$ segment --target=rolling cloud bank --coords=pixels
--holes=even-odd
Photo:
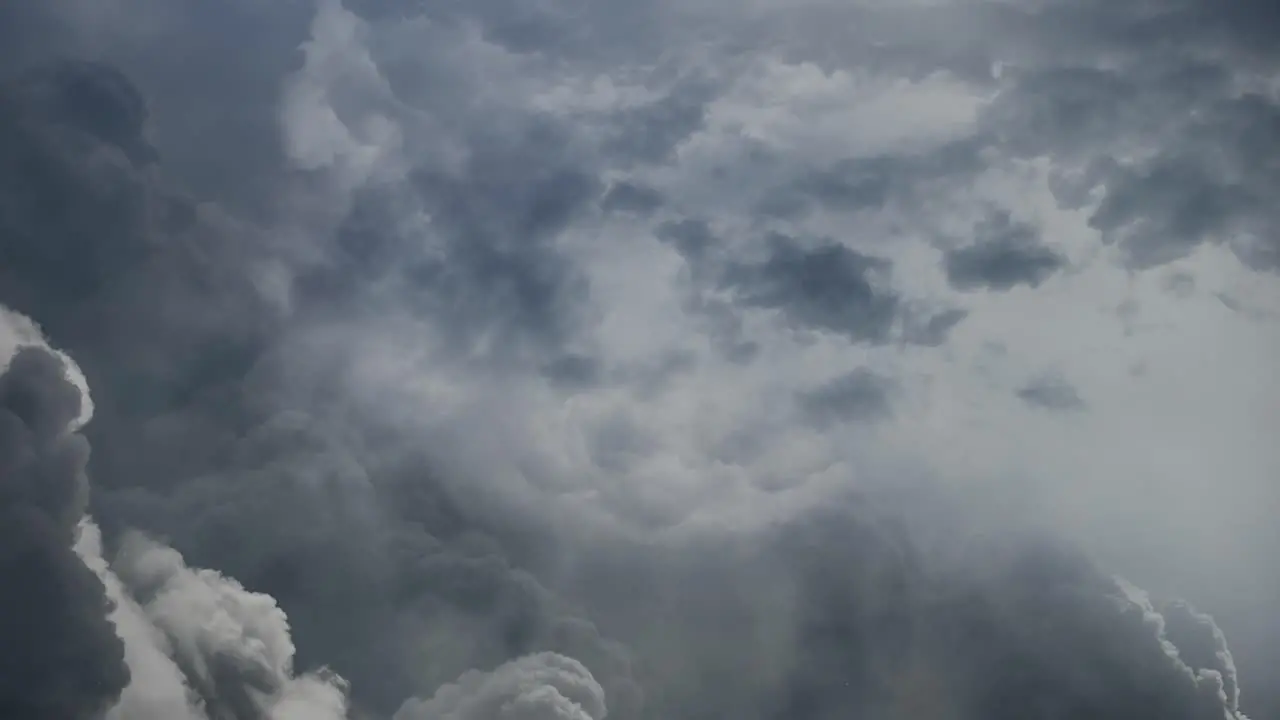
[[[1279,449],[1280,387],[1272,362],[1280,344],[1280,12],[1262,0],[910,0],[643,0],[49,0],[0,5],[0,640],[0,720],[644,720],[648,719],[1239,720],[1280,717]]]

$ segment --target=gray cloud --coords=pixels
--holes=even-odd
[[[487,673],[473,671],[464,675],[455,683],[443,686],[427,701],[410,701],[396,713],[393,720],[422,720],[439,717],[482,720],[601,720],[607,715],[603,690],[581,663],[563,656],[547,653],[518,659]]]
[[[455,556],[453,543],[467,544],[457,526],[471,525],[421,466],[409,463],[366,477],[374,457],[350,448],[354,440],[311,415],[325,413],[312,394],[304,412],[290,411],[286,398],[340,378],[347,358],[339,354],[284,383],[277,369],[303,347],[287,340],[269,272],[292,256],[268,241],[269,232],[223,206],[189,200],[146,166],[153,154],[130,155],[120,146],[146,147],[137,92],[109,68],[78,64],[51,66],[7,88],[5,121],[7,209],[0,245],[5,258],[0,299],[39,318],[48,333],[82,359],[91,384],[101,389],[97,421],[87,431],[96,446],[97,512],[111,544],[125,525],[159,533],[199,565],[225,568],[256,589],[270,591],[296,620],[301,668],[327,662],[356,683],[359,703],[392,709],[419,688],[451,679],[470,667],[538,649],[564,649],[593,663],[604,684],[620,695],[615,714],[627,717],[626,662],[586,625],[571,631],[573,614],[559,610],[534,578],[521,574],[477,525],[478,546]],[[534,245],[502,246],[514,234],[548,232],[596,194],[573,169],[545,174],[537,152],[553,152],[536,136],[478,159],[469,177],[416,177],[415,204],[440,203],[443,234],[458,252],[449,264],[390,265],[392,256],[360,241],[395,242],[388,225],[360,237],[361,204],[341,228],[335,258],[371,286],[384,274],[417,281],[426,310],[456,317],[454,336],[463,341],[512,309],[527,315],[504,327],[527,333],[514,347],[555,349],[563,264]],[[305,329],[308,316],[379,308],[368,288],[321,284],[329,265],[288,261],[297,289],[287,301],[297,330]],[[100,105],[100,116],[77,115],[73,124],[60,125],[81,104],[84,93]],[[404,491],[414,498],[403,518],[393,509]],[[522,168],[536,174],[533,186],[510,174]],[[424,665],[419,653],[433,646],[442,651]],[[519,217],[494,214],[518,205],[526,209]]]
[[[758,537],[701,544],[683,562],[657,561],[612,550],[587,569],[605,625],[618,627],[641,653],[674,651],[664,664],[645,668],[647,680],[670,688],[658,702],[658,713],[737,714],[762,718],[867,714],[879,717],[1125,717],[1238,718],[1231,658],[1212,620],[1177,603],[1157,607],[1139,590],[1100,571],[1085,558],[1044,537],[1023,535],[1010,526],[1003,540],[983,539],[961,506],[947,501],[907,502],[910,494],[899,489],[838,500]],[[707,693],[707,685],[733,678],[738,684],[734,693]]]
[[[943,258],[947,280],[957,289],[970,290],[982,288],[999,291],[1006,291],[1018,285],[1037,286],[1066,265],[1066,259],[1055,251],[1041,244],[1036,232],[1031,226],[1017,222],[1004,213],[995,213],[987,218],[975,228],[976,240],[973,244],[947,250]]]
[[[963,310],[923,285],[902,245],[926,236],[992,168],[1034,159],[1052,166],[1054,202],[1083,212],[1134,272],[1183,258],[1204,244],[1224,244],[1256,270],[1275,270],[1276,98],[1247,78],[1273,68],[1275,15],[1264,2],[1171,2],[1150,12],[1099,2],[909,9],[763,2],[742,13],[716,4],[485,1],[455,4],[308,3],[60,1],[0,8],[0,59],[19,71],[0,90],[0,301],[31,316],[83,366],[99,407],[89,437],[103,547],[82,552],[103,587],[75,563],[69,547],[82,510],[63,484],[17,494],[25,521],[6,522],[0,555],[41,560],[29,569],[71,587],[40,608],[15,595],[12,616],[95,657],[81,695],[41,696],[76,708],[22,707],[63,669],[31,662],[4,673],[15,713],[89,718],[123,690],[120,720],[199,712],[253,718],[263,700],[311,690],[337,708],[326,665],[351,682],[350,714],[602,718],[691,717],[1237,717],[1241,698],[1270,713],[1267,670],[1236,666],[1214,622],[1180,604],[1153,604],[1069,552],[1042,549],[971,506],[953,513],[995,528],[996,545],[953,558],[928,543],[963,545],[977,533],[932,516],[924,528],[902,524],[924,501],[821,500],[831,513],[799,513],[768,530],[731,529],[712,539],[638,538],[595,515],[601,504],[641,517],[657,495],[664,526],[718,504],[757,461],[775,475],[846,472],[832,457],[803,455],[813,445],[840,445],[840,425],[874,418],[889,426],[897,377],[838,372],[866,352],[894,353],[890,369],[950,353],[950,332],[965,320],[982,329],[985,297]],[[975,243],[947,251],[942,273],[954,289],[1035,289],[1067,262],[1029,227],[997,214],[977,223]],[[992,100],[945,131],[915,126],[938,108],[892,104],[872,121],[835,121],[851,146],[837,148],[799,111],[850,97],[875,108],[879,73],[892,80],[940,79]],[[69,403],[36,393],[51,415],[17,408],[11,458],[64,457],[62,480],[84,474]],[[626,235],[639,220],[681,257],[671,304],[662,280],[632,287],[630,278],[669,271]],[[1024,402],[1057,410],[1083,407],[1080,390],[1046,376],[1017,390]],[[221,645],[198,610],[209,596],[228,603],[236,642]],[[798,73],[794,82],[752,85],[752,58],[766,55]],[[62,387],[18,355],[2,387]],[[824,351],[786,366],[777,328]],[[745,436],[753,451],[706,461],[707,449]],[[780,428],[774,402],[794,402],[807,426]],[[579,479],[580,456],[607,479]],[[460,460],[472,444],[490,465]],[[537,493],[567,487],[562,506]],[[693,492],[670,479],[704,475]]]
[[[878,419],[891,414],[891,399],[892,383],[885,378],[865,369],[860,368],[821,385],[811,391],[800,394],[797,399],[802,412],[810,421],[821,427],[834,423]]]
[[[906,329],[904,334],[906,341],[928,347],[939,347],[946,343],[950,332],[969,316],[969,311],[961,308],[954,308],[931,314],[923,314],[917,313],[907,317]]]
[[[86,465],[89,445],[75,430],[81,411],[81,392],[70,380],[63,360],[43,347],[29,346],[19,349],[0,373],[0,589],[0,609],[5,619],[0,628],[0,639],[7,649],[0,670],[0,714],[11,717],[38,717],[62,720],[91,720],[113,705],[130,678],[121,642],[105,617],[111,606],[102,583],[84,566],[73,552],[77,523],[87,501]]]
[[[756,209],[767,217],[795,218],[819,208],[842,213],[854,213],[879,209],[909,202],[932,185],[963,179],[981,171],[984,165],[979,153],[990,140],[983,133],[972,137],[965,137],[919,151],[883,152],[872,155],[839,159],[821,168],[799,168],[796,176],[780,187],[774,188],[759,200]]]
[[[789,321],[799,327],[840,333],[857,342],[885,342],[889,338],[898,309],[898,297],[882,285],[891,263],[828,241],[812,248],[804,247],[792,238],[775,234],[769,240],[768,256],[759,264],[736,264],[729,267],[721,283],[733,289],[742,303],[748,306],[780,311]]]
[[[1016,394],[1024,402],[1030,405],[1050,410],[1061,411],[1082,410],[1087,406],[1076,389],[1064,378],[1055,374],[1045,374],[1032,379],[1016,390]]]
[[[1205,3],[1171,3],[1148,18],[1130,16],[1130,12],[1084,4],[1076,8],[1056,8],[1050,15],[1064,23],[1065,32],[1123,57],[1120,64],[1104,68],[1069,59],[1058,66],[1042,60],[1039,67],[1021,75],[993,106],[990,119],[1000,138],[1017,152],[1032,155],[1048,151],[1089,168],[1071,188],[1063,187],[1062,202],[1073,205],[1089,191],[1099,193],[1091,221],[1107,241],[1119,244],[1131,265],[1142,269],[1184,257],[1202,243],[1225,243],[1254,268],[1274,270],[1275,239],[1270,208],[1260,197],[1276,184],[1274,169],[1253,159],[1269,156],[1276,141],[1276,98],[1238,85],[1253,69],[1257,47],[1249,39],[1258,28],[1246,28],[1240,18],[1250,17],[1264,27],[1275,19],[1257,3],[1240,2],[1218,7]],[[1125,149],[1144,145],[1152,148],[1132,159],[1114,160],[1106,148]],[[1250,57],[1238,70],[1221,53]],[[1112,35],[1094,30],[1110,23]],[[1217,60],[1205,60],[1205,53],[1220,53]]]
[[[898,340],[932,347],[944,343],[948,333],[967,316],[959,308],[931,314],[904,302],[892,284],[892,263],[826,239],[808,243],[785,234],[771,233],[765,237],[763,257],[753,262],[738,260],[705,219],[687,218],[660,223],[654,235],[681,255],[689,266],[691,280],[689,306],[707,319],[712,337],[726,356],[745,363],[755,357],[756,348],[752,341],[742,337],[742,311],[755,309],[776,312],[784,324],[798,330],[838,334],[852,342],[879,345]],[[708,290],[727,290],[733,299],[728,302],[706,295]]]

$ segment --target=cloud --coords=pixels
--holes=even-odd
[[[0,702],[8,713],[52,718],[145,717],[251,717],[346,717],[342,681],[292,676],[293,648],[283,616],[271,598],[246,592],[237,584],[209,571],[190,572],[175,551],[137,538],[129,540],[114,568],[103,560],[99,530],[83,515],[88,508],[87,443],[77,432],[89,399],[75,381],[80,373],[63,355],[47,349],[31,324],[5,310],[5,332],[21,341],[0,375],[0,424],[5,428],[3,468],[6,521],[4,547],[8,615],[20,621],[9,630],[6,643],[14,652]]]
[[[342,377],[347,359],[339,356],[282,385],[275,371],[324,334],[303,320],[281,338],[281,320],[289,312],[307,313],[310,305],[279,301],[274,272],[286,260],[302,263],[284,271],[285,293],[298,275],[314,287],[323,273],[283,244],[252,246],[270,234],[225,206],[188,200],[172,185],[126,156],[112,158],[115,139],[99,137],[96,127],[71,126],[68,144],[49,134],[47,122],[71,102],[62,96],[114,76],[92,67],[58,66],[13,89],[15,146],[30,149],[33,161],[66,169],[46,196],[73,203],[68,227],[49,206],[30,205],[26,214],[6,214],[5,247],[14,252],[4,298],[38,316],[86,362],[92,384],[105,389],[99,421],[86,430],[95,442],[99,519],[111,539],[130,525],[159,532],[202,564],[214,563],[274,593],[303,627],[302,662],[321,657],[351,675],[374,706],[400,704],[418,681],[441,682],[478,663],[505,660],[510,647],[532,651],[554,646],[596,657],[604,682],[626,689],[625,666],[591,630],[566,632],[569,613],[555,609],[535,580],[517,572],[477,527],[465,541],[458,526],[467,522],[444,491],[413,489],[414,482],[428,473],[400,449],[376,457],[361,445],[384,440],[323,416],[309,398],[299,411],[284,398]],[[521,264],[481,250],[474,273],[507,272],[520,284]],[[422,668],[416,658],[424,647],[451,648],[464,646]],[[95,196],[104,190],[132,192],[138,203],[104,204]],[[69,282],[66,263],[83,259],[93,282]],[[36,235],[58,252],[34,257],[22,249]],[[117,173],[98,180],[90,172],[102,152]],[[377,472],[378,488],[371,487],[367,467],[395,461],[403,466]],[[334,588],[331,603],[311,605],[316,587]],[[400,520],[394,498],[402,492],[416,500]],[[85,74],[84,82],[49,84],[58,73]],[[356,574],[368,578],[363,593],[346,592]],[[167,219],[171,201],[186,211],[177,225]],[[346,624],[361,634],[358,642],[331,630]],[[141,379],[146,390],[136,394],[115,391]],[[113,266],[84,256],[107,251]],[[504,599],[475,606],[476,594]],[[160,305],[146,299],[155,291],[170,299]],[[531,212],[542,212],[542,199],[529,198]],[[309,507],[320,515],[299,517],[297,507]],[[133,96],[122,90],[110,96],[122,102]],[[281,526],[278,518],[291,516],[301,522]],[[438,511],[422,504],[435,495]],[[474,331],[459,323],[459,336]],[[473,548],[455,553],[456,542]],[[349,222],[340,234],[355,234]],[[456,289],[471,294],[467,281]]]
[[[1077,390],[1064,379],[1056,375],[1043,375],[1033,379],[1017,390],[1017,396],[1022,400],[1030,405],[1052,410],[1079,410],[1085,408],[1085,402],[1079,395]]]
[[[466,686],[473,712],[520,695],[520,677],[561,678],[602,691],[611,717],[759,716],[882,711],[910,717],[1053,713],[1030,695],[1094,717],[1159,706],[1171,717],[1237,708],[1237,687],[1254,715],[1271,713],[1275,584],[1269,576],[1275,455],[1259,429],[1274,426],[1274,269],[1275,62],[1264,3],[1176,1],[1143,8],[1107,3],[647,2],[464,3],[55,1],[0,9],[0,56],[11,69],[0,92],[0,301],[30,316],[84,368],[78,426],[86,420],[102,549],[82,552],[101,578],[133,677],[114,713],[207,712],[231,704],[252,716],[295,684],[325,694],[324,665],[350,681],[352,713],[387,717],[410,698]],[[1133,600],[1095,571],[1030,549],[1012,522],[1045,527],[1127,576],[1209,609],[1234,641],[1237,681],[1217,640],[1172,605]],[[985,533],[1009,558],[920,558],[926,545],[960,546]],[[931,489],[903,501],[845,500],[849,488],[901,486],[923,476]],[[212,597],[229,607],[226,637],[201,633]],[[921,508],[950,491],[968,502],[934,516]],[[536,681],[529,710],[557,708],[558,697]],[[887,515],[826,520],[814,507]],[[6,349],[34,333],[29,324],[0,334]],[[892,521],[915,512],[930,518],[900,532]],[[1167,278],[1187,276],[1195,288],[1166,292]],[[594,690],[571,701],[595,718]]]
[[[142,720],[161,720],[168,717],[177,720],[208,720],[201,701],[188,685],[186,677],[172,657],[173,650],[167,638],[147,618],[144,611],[130,595],[104,559],[101,534],[96,525],[83,520],[75,550],[87,567],[95,573],[104,585],[113,607],[108,617],[124,645],[124,658],[130,672],[130,681],[121,693],[119,700],[106,715],[111,720],[137,719]]]
[[[602,720],[607,714],[603,690],[583,665],[573,659],[551,653],[523,657],[505,664],[490,672],[471,671],[453,683],[442,686],[428,701],[410,700],[395,715],[393,720],[425,720],[429,718],[448,718],[452,720]]]
[[[1194,612],[1190,632],[1176,629],[1183,604],[1157,605],[1133,586],[1104,573],[1084,557],[1035,532],[1026,533],[1010,520],[998,537],[981,537],[962,501],[940,500],[934,487],[926,500],[901,487],[836,499],[761,534],[692,542],[683,561],[627,558],[626,553],[602,553],[587,572],[592,583],[614,578],[616,589],[599,584],[587,595],[642,653],[672,651],[666,664],[646,668],[645,679],[669,689],[655,701],[655,712],[742,712],[751,716],[864,714],[880,717],[977,718],[981,717],[1124,716],[1149,712],[1158,717],[1240,718],[1232,689],[1232,659],[1209,617]],[[732,694],[708,690],[727,682],[736,686]]]
[[[854,341],[884,342],[888,338],[897,308],[897,299],[892,293],[878,288],[881,283],[878,276],[888,271],[889,263],[836,244],[824,244],[812,249],[803,248],[790,238],[778,236],[771,239],[769,255],[760,264],[735,266],[726,273],[725,284],[736,291],[743,305],[781,311],[795,325],[845,334]]]
[[[105,616],[112,605],[101,582],[82,564],[73,552],[77,523],[86,506],[88,445],[73,427],[81,413],[81,392],[70,380],[63,359],[39,345],[24,345],[6,360],[0,379],[0,522],[0,571],[3,575],[3,643],[7,649],[0,692],[0,710],[11,716],[80,719],[94,718],[113,704],[130,678],[121,643]]]
[[[212,716],[259,717],[286,720],[290,718],[343,718],[346,714],[345,688],[340,678],[327,677],[322,673],[294,677],[292,664],[295,651],[285,617],[272,597],[245,591],[241,585],[211,570],[189,570],[178,553],[137,536],[126,537],[112,568],[139,601],[144,615],[164,634],[173,650],[173,657]]]
[[[1060,254],[1039,244],[1034,227],[1016,223],[1004,213],[987,218],[977,229],[978,238],[974,244],[948,250],[944,254],[945,271],[948,280],[956,289],[969,290],[984,288],[999,291],[1009,290],[1018,285],[1037,286],[1065,265],[1066,261]]]
[[[841,376],[814,389],[800,394],[798,400],[804,413],[815,423],[821,426],[833,423],[861,420],[872,420],[891,414],[890,399],[892,387],[885,379],[872,372],[860,369]]]

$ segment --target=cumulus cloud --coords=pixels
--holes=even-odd
[[[583,665],[575,660],[551,652],[516,659],[489,672],[470,671],[453,683],[444,685],[428,700],[410,700],[394,716],[394,720],[425,720],[438,718],[456,720],[602,720],[607,714],[603,690]]]
[[[95,573],[105,586],[112,608],[109,618],[124,645],[124,657],[130,671],[130,682],[123,690],[118,701],[106,715],[111,720],[137,719],[142,720],[161,720],[168,717],[177,720],[208,720],[201,700],[190,687],[183,672],[173,658],[173,650],[166,636],[150,622],[146,614],[111,570],[103,555],[101,534],[97,526],[87,521],[82,521],[76,551],[87,567]]]
[[[272,597],[247,591],[237,582],[210,570],[190,570],[177,552],[135,535],[125,538],[112,567],[139,602],[143,613],[166,637],[173,651],[173,657],[212,717],[258,717],[285,720],[296,718],[344,718],[347,704],[341,680],[319,674],[294,677],[292,664],[295,651],[285,616]]]
[[[253,593],[211,571],[190,571],[176,552],[137,537],[128,538],[114,567],[104,561],[100,531],[88,518],[87,442],[79,433],[89,396],[75,381],[81,375],[68,358],[48,348],[32,323],[5,309],[4,335],[17,341],[0,377],[5,456],[0,465],[4,468],[6,605],[10,623],[5,645],[13,651],[0,702],[6,714],[25,717],[72,718],[297,718],[346,717],[345,689],[340,679],[314,675],[294,678],[291,665],[294,650],[284,616],[271,598]]]

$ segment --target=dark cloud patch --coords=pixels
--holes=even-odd
[[[973,244],[948,250],[944,253],[944,268],[948,280],[953,287],[962,290],[988,289],[998,291],[1007,291],[1019,285],[1035,288],[1066,265],[1066,257],[1042,244],[1039,234],[1032,226],[1014,220],[1005,213],[993,213],[975,228],[976,240]]]
[[[967,311],[956,308],[933,313],[904,301],[891,286],[892,262],[825,239],[809,244],[788,235],[774,232],[766,237],[764,258],[750,263],[735,259],[730,248],[705,219],[687,218],[660,223],[654,232],[656,238],[676,250],[689,265],[691,285],[686,303],[689,310],[705,318],[708,331],[726,358],[736,362],[749,362],[757,352],[753,341],[743,338],[740,314],[744,309],[775,310],[786,323],[800,330],[838,333],[857,343],[886,344],[896,337],[906,343],[934,347],[944,344],[951,330],[967,316]],[[706,295],[708,288],[732,292],[731,301]]]
[[[66,58],[81,58],[118,68],[146,91],[152,144],[165,158],[166,171],[200,196],[261,214],[275,213],[284,172],[276,103],[283,77],[299,63],[297,48],[306,33],[315,5],[307,0],[285,0],[267,5],[249,0],[231,0],[213,7],[198,0],[157,3],[150,0],[109,0],[100,3],[81,0],[57,0],[47,3],[6,6],[0,13],[0,24],[15,41],[0,40],[11,60],[4,63],[5,69],[26,70]],[[172,62],[179,53],[184,61]]]
[[[1124,60],[1103,67],[1065,58],[1044,58],[1037,68],[1019,75],[985,112],[984,123],[995,145],[1024,156],[1049,155],[1075,179],[1055,185],[1060,204],[1069,207],[1091,206],[1090,224],[1101,232],[1105,241],[1119,246],[1129,266],[1141,270],[1182,258],[1204,243],[1228,244],[1243,261],[1260,270],[1274,270],[1277,244],[1272,204],[1265,201],[1279,184],[1280,173],[1269,159],[1280,145],[1280,107],[1272,95],[1240,87],[1237,70],[1224,56],[1248,49],[1223,40],[1242,31],[1228,13],[1194,3],[1175,3],[1148,18],[1086,5],[1055,10],[1075,17],[1063,26],[1078,36],[1114,21],[1115,36],[1097,32],[1087,37]],[[1240,67],[1240,72],[1270,72],[1261,68]]]
[[[48,67],[39,68],[22,79],[41,114],[41,120],[54,127],[64,124],[101,142],[118,148],[135,163],[142,164],[155,158],[155,152],[143,135],[149,113],[147,105],[135,86],[115,67],[82,61],[68,61]]]
[[[412,142],[401,158],[409,180],[361,187],[339,229],[270,225],[316,199],[317,174],[290,171],[280,157],[280,83],[300,62],[313,4],[242,1],[96,4],[62,0],[0,6],[0,57],[30,58],[74,48],[119,63],[140,89],[104,64],[55,64],[6,84],[0,94],[0,300],[33,316],[82,363],[99,400],[93,466],[105,489],[93,499],[110,543],[127,524],[164,536],[197,564],[218,567],[275,596],[293,620],[302,668],[327,663],[352,680],[357,700],[384,715],[470,667],[496,667],[515,655],[547,649],[579,657],[605,688],[610,718],[641,717],[639,678],[650,701],[645,717],[1032,717],[1229,717],[1239,691],[1224,646],[1203,619],[1164,608],[1165,633],[1181,659],[1164,652],[1156,613],[1080,560],[1010,539],[1015,551],[939,561],[920,548],[926,531],[877,517],[863,500],[764,533],[675,548],[590,537],[566,552],[558,526],[463,492],[410,429],[367,414],[345,385],[362,327],[407,314],[406,332],[430,325],[459,356],[540,373],[567,391],[598,381],[596,362],[569,349],[590,308],[590,290],[557,240],[593,209],[644,214],[660,209],[660,196],[603,183],[605,165],[670,164],[682,142],[704,125],[716,82],[677,80],[656,101],[616,112],[590,131],[544,112],[477,103],[468,56],[428,55],[434,74],[394,76],[394,91],[431,97],[396,118],[410,134],[418,121],[456,133],[448,162],[421,159]],[[1139,267],[1162,262],[1206,242],[1226,242],[1256,268],[1275,269],[1273,191],[1274,101],[1227,93],[1228,66],[1206,48],[1268,60],[1273,14],[1259,3],[1177,1],[1151,11],[1118,3],[1082,2],[876,18],[860,25],[817,18],[838,47],[823,63],[862,58],[922,76],[942,68],[990,87],[992,59],[1008,55],[1007,87],[973,136],[937,149],[795,169],[798,180],[763,199],[769,227],[818,207],[846,213],[917,203],[936,182],[966,182],[1002,150],[1072,166],[1057,188],[1094,214],[1094,224]],[[794,328],[840,335],[856,342],[940,345],[965,311],[919,311],[888,286],[889,262],[831,242],[773,236],[762,255],[726,261],[712,226],[692,221],[659,232],[695,269],[689,302],[725,355],[746,363],[759,348],[742,332],[744,310],[767,310]],[[365,17],[422,16],[471,43],[463,27],[539,66],[595,78],[624,56],[645,65],[686,37],[741,31],[738,19],[698,20],[709,6],[655,23],[668,4],[486,1],[458,4],[350,3]],[[59,600],[5,614],[12,649],[32,644],[28,629],[50,629],[39,652],[54,653],[61,637],[86,638],[85,658],[108,645],[101,591],[63,567],[69,535],[66,485],[49,484],[25,504],[0,526],[4,572],[42,573]],[[44,430],[70,411],[53,395],[32,401],[17,392],[1,417],[5,464],[81,473],[85,461]],[[49,705],[0,707],[0,715],[77,718],[109,701],[122,677],[108,666],[22,665],[2,692],[39,694],[60,667],[73,676]],[[645,449],[625,425],[603,427],[596,448],[620,468]],[[1040,282],[994,261],[974,263],[977,284]],[[732,51],[803,28],[763,17]],[[855,384],[821,413],[840,418],[875,395]],[[370,98],[345,85],[333,100],[342,115]],[[580,571],[587,586],[558,597],[546,586]],[[1023,399],[1061,407],[1078,403],[1033,389]],[[654,371],[655,382],[693,361],[682,358]],[[849,48],[849,27],[877,47]],[[0,597],[34,586],[5,582]]]
[[[231,463],[216,474],[193,478],[164,496],[142,491],[114,494],[102,507],[118,523],[145,527],[169,541],[192,562],[217,567],[257,591],[272,595],[289,614],[302,668],[326,664],[352,683],[355,697],[372,709],[390,713],[409,695],[427,694],[471,668],[492,666],[510,658],[541,650],[564,652],[586,663],[600,683],[617,695],[619,717],[632,717],[642,697],[630,677],[628,652],[599,635],[589,622],[577,617],[533,577],[513,564],[499,536],[488,531],[482,514],[460,503],[424,469],[423,460],[384,446],[365,447],[338,428],[296,412],[274,418],[231,447]]]
[[[1219,239],[1241,206],[1243,199],[1239,194],[1213,180],[1199,163],[1183,158],[1162,158],[1152,166],[1132,171],[1120,171],[1108,181],[1106,196],[1090,220],[1091,225],[1100,230],[1105,241],[1118,243],[1133,267],[1148,268],[1182,258],[1203,242]]]
[[[891,414],[892,381],[871,371],[860,368],[798,395],[797,399],[802,415],[815,425],[822,428],[841,423],[878,420]]]
[[[158,183],[154,168],[138,166],[129,156],[146,144],[137,94],[111,69],[82,63],[65,63],[32,71],[0,91],[0,302],[36,319],[56,343],[81,360],[91,386],[131,389],[104,393],[97,405],[100,422],[85,431],[99,449],[93,461],[99,484],[144,482],[155,474],[140,465],[164,454],[129,452],[123,442],[98,442],[119,431],[142,430],[123,419],[163,413],[246,369],[261,350],[263,332],[276,314],[256,285],[254,274],[265,266],[271,252],[253,228],[235,224],[215,207],[203,206]],[[199,454],[183,457],[183,463],[198,461]]]
[[[678,80],[661,98],[635,108],[622,111],[612,124],[612,135],[605,145],[606,151],[626,163],[660,164],[669,160],[678,144],[701,128],[705,120],[706,106],[714,96],[716,88],[710,83],[694,78]]]
[[[589,386],[594,384],[601,379],[601,370],[599,361],[587,356],[576,354],[566,354],[543,367],[543,374],[554,383],[564,387],[577,388]]]
[[[1016,391],[1017,396],[1028,405],[1054,411],[1082,411],[1087,405],[1076,389],[1063,378],[1057,375],[1050,374],[1034,378]]]
[[[677,221],[669,221],[660,225],[655,232],[657,238],[675,248],[695,268],[704,262],[721,241],[713,234],[710,225],[703,219],[684,219]]]
[[[92,720],[113,704],[130,679],[122,643],[106,616],[111,607],[103,585],[72,550],[78,523],[86,507],[88,443],[73,427],[81,412],[82,394],[68,379],[62,359],[43,348],[21,348],[0,375],[0,619],[0,641],[6,649],[0,664],[0,717]]]
[[[631,182],[622,181],[611,185],[605,195],[602,202],[602,209],[608,212],[622,212],[643,215],[649,214],[661,207],[666,200],[661,193],[655,189],[647,186]]]
[[[939,347],[946,343],[952,330],[969,316],[969,311],[961,308],[953,308],[932,314],[921,315],[917,314],[909,317],[904,335],[907,342],[927,347]]]
[[[1118,73],[1089,67],[1061,67],[1042,69],[1019,78],[1013,88],[1002,93],[987,111],[987,122],[1003,131],[1000,140],[1018,152],[1031,153],[1047,150],[1059,153],[1076,153],[1090,150],[1100,137],[1112,137],[1117,128],[1139,121],[1144,106],[1131,102],[1136,88]]]
[[[493,352],[499,360],[525,356],[555,366],[585,288],[550,243],[573,219],[597,202],[600,184],[552,130],[526,126],[523,133],[479,139],[470,163],[452,174],[431,166],[414,173],[409,184],[362,195],[331,248],[321,235],[304,263],[272,242],[273,235],[229,206],[192,200],[165,174],[166,156],[138,156],[151,131],[138,91],[122,86],[120,74],[104,66],[72,64],[41,68],[2,88],[0,104],[0,301],[32,316],[78,359],[96,392],[97,420],[87,431],[95,445],[95,513],[111,545],[127,526],[158,535],[198,566],[217,568],[276,598],[293,623],[299,669],[328,665],[353,682],[356,703],[386,713],[470,668],[496,664],[533,649],[564,650],[583,661],[612,694],[618,718],[633,714],[640,695],[627,676],[627,657],[511,561],[504,536],[522,523],[480,520],[481,510],[460,508],[428,459],[405,454],[415,443],[384,422],[363,425],[343,383],[356,347],[324,339],[330,322],[359,322],[385,312],[388,286],[421,315],[441,319],[463,353],[482,332],[509,333]],[[50,665],[31,666],[43,679],[87,683],[83,699],[66,689],[66,703],[108,704],[125,681],[112,666],[68,666],[60,677]],[[100,587],[90,621],[52,602],[43,605],[63,634],[111,632]],[[402,220],[426,208],[436,221],[427,236],[406,231]],[[72,563],[68,588],[86,571],[71,553],[68,527],[65,548],[50,556]],[[16,609],[13,615],[37,631],[34,610]],[[62,717],[36,708],[17,717]],[[580,382],[567,362],[561,379]],[[21,647],[35,636],[14,637],[10,647]],[[63,652],[50,633],[45,650]],[[41,687],[15,670],[30,691]]]
[[[781,235],[769,237],[768,254],[762,262],[751,264],[733,263],[728,266],[721,281],[722,285],[734,291],[739,302],[746,306],[778,311],[792,324],[800,328],[825,331],[844,335],[854,342],[884,343],[889,339],[899,308],[899,297],[884,285],[891,265],[887,260],[870,256],[831,241],[807,248],[793,238]]]
[[[980,647],[972,644],[974,635],[946,633],[968,659],[965,668],[967,679],[1004,673],[999,681],[967,685],[965,704],[974,717],[1095,717],[1118,718],[1138,716],[1203,719],[1238,716],[1232,703],[1219,695],[1220,679],[1194,673],[1180,658],[1162,629],[1162,617],[1143,597],[1099,571],[1081,557],[1052,546],[1031,547],[995,565],[994,571],[979,582],[979,595],[959,596],[946,614],[962,628],[989,628]],[[1019,617],[1019,622],[1002,626],[1013,633],[993,627],[989,613]]]

